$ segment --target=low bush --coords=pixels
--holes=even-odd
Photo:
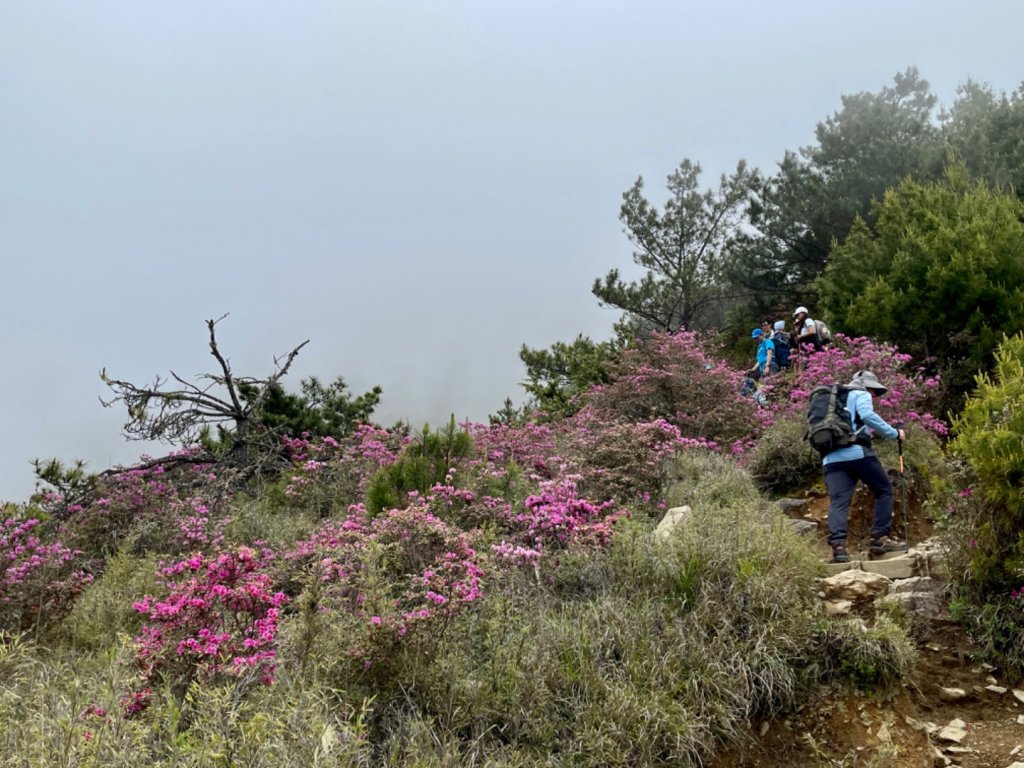
[[[121,635],[134,636],[140,631],[143,621],[140,613],[131,606],[146,594],[155,594],[159,592],[157,581],[157,562],[154,556],[139,557],[125,553],[120,553],[108,559],[103,574],[87,587],[61,625],[61,634],[73,647],[80,650],[101,651],[117,644]]]
[[[760,488],[767,492],[781,494],[793,489],[805,486],[821,475],[821,458],[804,439],[807,429],[806,414],[798,412],[779,417],[770,427],[766,428],[753,451],[749,455],[745,464]]]
[[[998,349],[993,374],[979,376],[976,389],[968,399],[962,414],[954,423],[956,437],[952,446],[963,462],[960,493],[950,496],[946,521],[954,615],[961,620],[980,645],[982,652],[1012,675],[1024,678],[1024,495],[1024,346],[1024,334],[1005,339]]]

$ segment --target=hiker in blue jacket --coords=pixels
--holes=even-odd
[[[746,374],[756,380],[778,372],[779,368],[775,356],[775,344],[764,332],[761,328],[754,328],[750,337],[758,343],[756,354],[756,363]]]
[[[833,551],[833,562],[850,562],[847,547],[848,511],[857,481],[862,481],[871,491],[876,499],[869,551],[869,556],[878,557],[890,552],[906,551],[906,543],[889,538],[893,517],[893,498],[892,487],[887,474],[871,445],[872,433],[891,439],[905,439],[905,432],[890,425],[874,411],[872,394],[883,395],[887,390],[872,371],[862,370],[857,372],[846,387],[850,390],[845,404],[857,437],[856,443],[830,452],[823,457],[824,479],[830,495],[830,506],[828,514],[829,534],[828,541]]]

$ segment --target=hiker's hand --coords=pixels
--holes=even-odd
[[[906,433],[904,429],[899,429],[898,432],[898,440],[903,441],[907,440],[906,439]]]

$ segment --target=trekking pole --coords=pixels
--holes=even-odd
[[[910,546],[909,539],[909,523],[907,507],[907,494],[903,445],[903,439],[898,437],[898,457],[900,477],[901,493],[901,507],[904,525],[905,541],[908,550]]]

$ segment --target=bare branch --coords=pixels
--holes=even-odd
[[[193,445],[205,429],[215,425],[233,424],[234,450],[245,448],[256,417],[270,390],[288,371],[299,352],[309,341],[304,341],[289,352],[283,363],[275,356],[273,373],[264,379],[249,376],[235,377],[229,363],[218,347],[215,332],[216,324],[227,315],[215,320],[207,320],[210,352],[217,361],[220,372],[200,374],[196,379],[209,383],[201,385],[186,380],[172,371],[171,379],[179,388],[167,388],[168,379],[157,376],[151,385],[143,386],[110,377],[104,368],[100,376],[115,395],[108,400],[99,399],[106,408],[122,402],[128,411],[128,419],[122,428],[125,437],[132,440],[158,440],[172,444]]]

